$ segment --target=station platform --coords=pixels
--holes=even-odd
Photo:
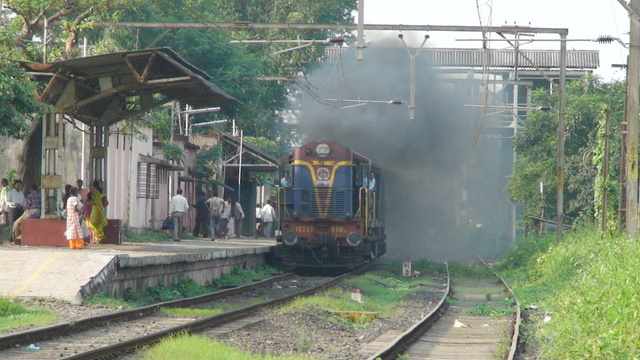
[[[72,250],[67,248],[38,246],[0,246],[0,296],[9,297],[30,297],[58,299],[81,305],[85,296],[100,292],[112,297],[120,297],[128,287],[137,292],[152,286],[164,285],[169,286],[184,278],[190,278],[202,285],[238,268],[256,268],[264,263],[275,243],[275,239],[257,238],[236,238],[213,241],[203,239],[183,240],[179,242],[145,243],[134,243],[90,245],[81,250]]]

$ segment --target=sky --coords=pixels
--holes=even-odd
[[[445,25],[484,26],[495,26],[510,25],[555,28],[566,28],[570,31],[566,39],[595,39],[603,35],[610,35],[628,43],[629,19],[626,11],[617,0],[436,0],[365,0],[365,23],[370,24]],[[625,64],[628,51],[620,43],[602,44],[592,41],[573,41],[568,43],[568,50],[600,50],[600,67],[595,73],[607,81],[624,79],[625,75],[623,70],[611,67],[612,64]],[[459,48],[481,48],[481,42],[464,42],[459,39],[481,39],[481,34],[471,33],[431,32],[426,47]],[[384,32],[366,31],[367,41],[375,41],[385,37],[397,39],[398,32]],[[522,49],[560,49],[559,42],[544,42],[527,44]],[[417,47],[424,37],[424,33],[404,33],[405,41]],[[494,49],[501,49],[509,47],[502,41],[492,41],[489,46]],[[538,35],[533,39],[559,39],[558,35],[542,35]],[[490,34],[490,39],[499,39],[498,34]]]

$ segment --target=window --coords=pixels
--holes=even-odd
[[[158,181],[157,164],[141,162],[138,165],[137,197],[140,198],[158,199],[159,197]]]

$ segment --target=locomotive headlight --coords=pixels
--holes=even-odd
[[[285,231],[283,235],[283,243],[284,241],[285,245],[292,246],[296,244],[298,239],[296,233],[292,231]]]
[[[354,247],[359,246],[362,241],[362,237],[359,233],[355,232],[352,232],[347,235],[346,239],[349,245],[353,246]]]
[[[317,145],[316,149],[316,153],[321,157],[325,157],[329,155],[331,151],[331,150],[328,144],[324,143],[321,143]]]

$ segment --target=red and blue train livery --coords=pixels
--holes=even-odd
[[[384,184],[382,175],[378,168],[374,167],[369,159],[339,143],[328,141],[314,141],[301,146],[281,159],[281,181],[278,194],[280,234],[276,237],[277,241],[276,253],[285,265],[297,268],[354,268],[381,256],[386,252],[384,212]]]

